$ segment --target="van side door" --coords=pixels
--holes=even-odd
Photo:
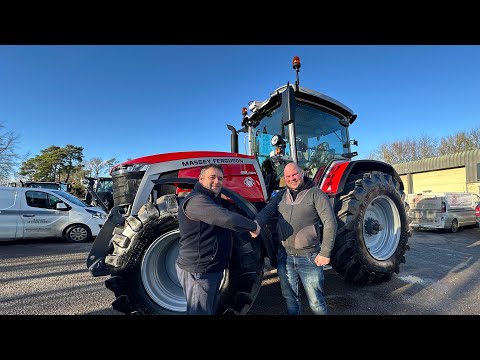
[[[23,236],[27,238],[35,238],[60,237],[64,228],[68,223],[69,219],[69,211],[67,210],[56,210],[56,203],[63,201],[49,192],[38,190],[27,190],[22,200],[24,204],[21,214],[24,229]],[[66,204],[69,210],[70,209],[70,205]]]
[[[0,195],[0,239],[14,239],[17,237],[18,223],[21,222],[19,215],[19,201],[21,190],[18,190],[14,187],[2,189]]]

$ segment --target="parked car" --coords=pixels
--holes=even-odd
[[[449,192],[441,193],[424,192],[424,193],[411,194],[407,195],[408,210],[407,212],[410,222],[409,226],[413,229],[448,229],[452,232],[457,232],[459,227],[469,225],[476,225],[480,228],[480,209],[479,211],[480,197],[474,193]]]
[[[34,238],[62,237],[69,242],[83,242],[88,241],[97,236],[108,215],[102,209],[90,206],[65,191],[41,188],[13,187],[0,187],[0,241],[7,240]]]

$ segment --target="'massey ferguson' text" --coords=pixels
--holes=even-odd
[[[182,166],[186,167],[189,166],[201,165],[218,164],[223,164],[236,163],[243,164],[244,160],[243,159],[231,158],[220,158],[218,159],[200,159],[196,160],[182,161]]]

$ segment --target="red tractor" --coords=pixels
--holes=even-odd
[[[296,162],[330,198],[338,223],[337,236],[331,258],[332,268],[347,281],[359,284],[376,283],[390,280],[393,273],[398,273],[408,246],[408,226],[405,208],[403,182],[390,164],[371,160],[351,160],[358,153],[350,151],[356,140],[350,140],[348,128],[357,117],[347,106],[323,94],[299,86],[300,59],[294,56],[293,67],[296,71],[296,82],[277,88],[265,101],[252,101],[242,112],[243,117],[240,131],[227,124],[231,134],[231,152],[198,151],[152,155],[127,161],[112,168],[114,206],[93,245],[87,260],[87,266],[93,276],[109,276],[105,285],[116,295],[112,307],[126,314],[181,314],[185,312],[186,304],[174,267],[179,248],[178,205],[197,181],[201,166],[212,163],[224,165],[224,184],[223,195],[230,200],[238,212],[251,218],[284,186],[283,169],[288,162]],[[272,223],[265,227],[258,238],[253,239],[247,234],[236,233],[230,264],[220,289],[218,314],[246,314],[253,304],[261,286],[266,257],[275,268],[277,244],[274,218]],[[239,133],[244,133],[247,156],[239,153],[238,137]]]

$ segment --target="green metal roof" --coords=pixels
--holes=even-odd
[[[471,182],[477,181],[476,171],[478,162],[480,164],[480,149],[476,149],[457,153],[408,162],[396,164],[392,165],[400,176],[409,173],[415,173],[439,170],[453,168],[462,167],[466,167],[467,181]]]

